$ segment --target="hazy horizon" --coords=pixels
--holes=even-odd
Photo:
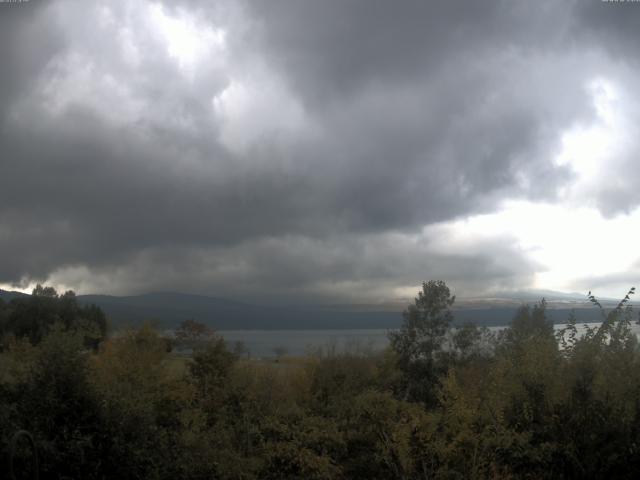
[[[257,306],[290,307],[316,307],[330,309],[347,309],[353,311],[370,311],[374,310],[399,312],[403,310],[410,304],[414,303],[415,296],[389,300],[379,299],[368,302],[341,302],[320,301],[313,303],[305,300],[299,301],[292,299],[288,301],[266,298],[261,298],[256,301],[242,297],[220,296],[213,293],[198,293],[176,290],[139,292],[130,294],[125,292],[118,295],[109,294],[101,292],[73,292],[80,297],[89,298],[98,297],[131,298],[150,296],[156,296],[168,298],[175,296],[184,297],[205,298]],[[596,298],[608,307],[619,302],[624,296],[609,297],[593,292],[568,292],[540,289],[526,289],[520,290],[487,292],[486,294],[473,296],[457,295],[452,308],[456,309],[483,308],[487,307],[498,308],[510,308],[528,304],[532,305],[544,299],[550,308],[593,307],[586,293],[593,293]],[[30,294],[31,290],[27,288],[0,288],[0,292]],[[634,297],[629,300],[634,305]],[[65,293],[59,290],[58,294]]]

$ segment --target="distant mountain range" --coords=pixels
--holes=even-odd
[[[13,291],[7,291],[0,289],[0,299],[1,299],[7,302],[15,298],[26,297],[30,295],[21,292]]]
[[[537,302],[544,298],[549,308],[579,308],[592,307],[586,294],[576,293],[569,293],[541,289],[537,290],[502,292],[495,293],[482,297],[469,297],[456,299],[456,306],[459,308],[474,307],[494,307],[510,305],[518,306],[524,304],[532,304]],[[603,297],[598,297],[598,299],[603,306],[616,306],[620,299]]]
[[[398,328],[402,322],[402,311],[407,305],[390,306],[342,305],[320,306],[270,306],[254,305],[221,298],[171,292],[158,292],[133,296],[79,295],[78,300],[85,304],[95,304],[102,308],[114,327],[139,325],[145,321],[152,321],[162,328],[174,328],[181,320],[192,319],[205,323],[218,330],[263,329],[267,330],[288,329],[359,329]],[[454,314],[457,323],[472,322],[480,325],[493,326],[505,325],[510,322],[519,306],[525,303],[532,304],[545,297],[548,302],[548,317],[558,324],[566,321],[571,310],[575,310],[576,316],[580,322],[593,322],[601,319],[599,310],[591,306],[584,295],[549,291],[530,291],[495,294],[487,298],[457,299]],[[0,290],[0,297],[6,301],[28,294]],[[612,299],[599,299],[606,308],[617,303]]]

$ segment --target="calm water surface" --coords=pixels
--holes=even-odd
[[[252,356],[257,357],[266,357],[275,356],[275,349],[284,349],[287,355],[297,356],[312,353],[320,348],[330,348],[339,351],[358,349],[381,350],[388,345],[387,329],[356,329],[354,330],[224,330],[218,331],[225,339],[231,348],[237,342],[243,342]],[[636,334],[640,336],[640,326],[632,323],[632,328]],[[506,327],[490,327],[490,331],[498,331]],[[565,327],[565,324],[558,324],[553,327],[557,330]],[[578,329],[584,331],[584,325],[578,324]],[[597,326],[597,323],[590,323],[589,326]]]

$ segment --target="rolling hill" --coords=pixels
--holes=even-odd
[[[311,306],[266,306],[249,304],[221,298],[172,292],[158,292],[133,296],[79,295],[78,300],[85,304],[95,304],[101,307],[108,317],[113,327],[138,325],[146,321],[152,321],[162,328],[173,328],[184,319],[192,319],[205,323],[218,330],[262,329],[266,330],[289,329],[359,329],[398,328],[401,323],[403,306],[387,307],[359,305],[355,309],[353,305]],[[497,326],[509,324],[520,304],[533,303],[542,296],[527,292],[521,296],[506,296],[478,299],[461,299],[454,310],[456,323],[473,322],[480,325]],[[549,299],[548,317],[556,323],[564,323],[573,308],[580,322],[600,321],[600,312],[583,301],[585,297],[560,296],[556,298],[548,292],[544,292]],[[0,291],[0,297],[6,301],[28,295],[18,292]],[[611,306],[611,301],[607,300],[602,303]]]
[[[169,292],[160,292],[134,296],[117,296],[89,295],[79,296],[80,302],[97,304],[103,309],[114,325],[137,324],[146,320],[156,321],[160,326],[171,328],[183,320],[190,318],[206,323],[219,330],[253,329],[350,329],[398,328],[402,321],[402,306],[394,310],[374,306],[353,308],[349,305],[325,306],[268,306],[254,305],[220,298]],[[536,301],[524,302],[517,299],[503,300],[492,302],[462,302],[461,307],[454,309],[454,315],[457,323],[473,322],[481,325],[492,326],[507,325],[513,317],[519,305]],[[600,321],[600,311],[590,307],[580,299],[573,303],[549,302],[548,316],[556,323],[564,323],[573,308],[580,322]]]

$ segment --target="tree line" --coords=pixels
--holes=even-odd
[[[149,325],[108,336],[106,319],[98,307],[80,306],[71,292],[59,295],[52,289],[38,286],[33,296],[0,303],[0,449],[6,458],[14,432],[28,429],[39,450],[41,479],[441,479],[634,478],[640,467],[640,350],[633,330],[632,289],[616,307],[606,312],[590,293],[589,299],[603,313],[600,326],[580,329],[574,317],[558,332],[547,318],[545,301],[519,308],[509,327],[497,333],[470,325],[452,327],[454,298],[444,281],[425,281],[415,301],[404,311],[402,328],[389,332],[389,347],[380,353],[356,348],[347,351],[323,350],[303,358],[281,358],[279,362],[249,360],[230,349],[219,335],[195,321],[183,322],[173,341],[194,347],[189,358],[172,353],[165,338]],[[29,475],[28,452],[17,451],[19,475]]]

